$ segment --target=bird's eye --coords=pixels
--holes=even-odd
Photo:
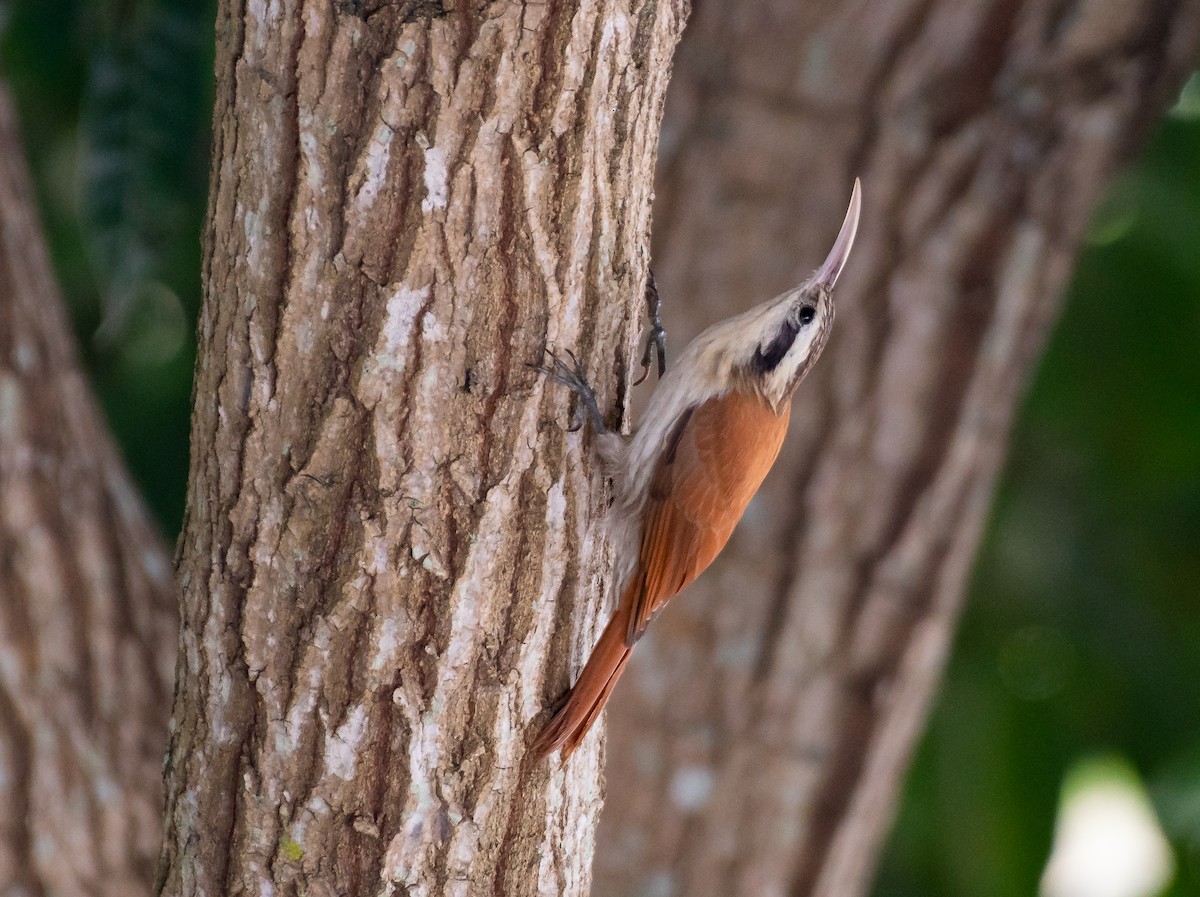
[[[801,325],[805,325],[809,324],[814,320],[816,312],[815,308],[810,305],[804,305],[799,312],[799,321]]]

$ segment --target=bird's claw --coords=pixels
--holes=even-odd
[[[639,385],[647,379],[653,360],[657,359],[658,376],[660,380],[666,371],[666,334],[661,319],[661,300],[658,293],[653,272],[649,270],[646,286],[645,297],[647,301],[650,323],[650,332],[647,336],[641,362],[643,369],[642,375],[632,385]]]
[[[590,417],[598,430],[602,432],[606,429],[601,411],[594,391],[585,379],[580,361],[570,349],[563,348],[562,352],[570,358],[570,365],[554,351],[546,347],[545,354],[549,360],[548,364],[530,365],[533,369],[542,373],[567,388],[578,397],[579,401],[567,432],[576,432],[584,425],[586,417]]]

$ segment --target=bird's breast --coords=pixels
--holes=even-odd
[[[690,508],[695,518],[708,522],[721,544],[726,540],[777,458],[787,429],[790,407],[778,415],[758,396],[737,391],[701,404],[691,415],[677,453],[676,464],[680,465],[672,481],[678,491],[675,500]]]

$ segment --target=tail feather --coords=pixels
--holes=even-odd
[[[626,633],[628,629],[628,613],[619,609],[603,632],[578,679],[530,749],[538,760],[559,749],[564,760],[577,748],[600,714],[628,660],[632,648],[626,644]]]

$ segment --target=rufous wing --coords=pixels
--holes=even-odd
[[[778,416],[759,396],[741,392],[733,392],[708,400],[684,415],[665,447],[652,480],[642,530],[638,563],[622,598],[621,606],[631,605],[626,644],[632,646],[665,603],[705,570],[725,545],[745,509],[778,456],[787,427],[790,405]]]
[[[643,525],[638,563],[616,612],[606,627],[575,684],[529,750],[538,758],[560,749],[564,759],[577,748],[601,712],[626,665],[633,645],[655,613],[676,593],[698,576],[720,552],[778,454],[787,427],[788,411],[778,416],[756,397],[735,393],[705,402],[682,415],[659,460],[652,481]]]

